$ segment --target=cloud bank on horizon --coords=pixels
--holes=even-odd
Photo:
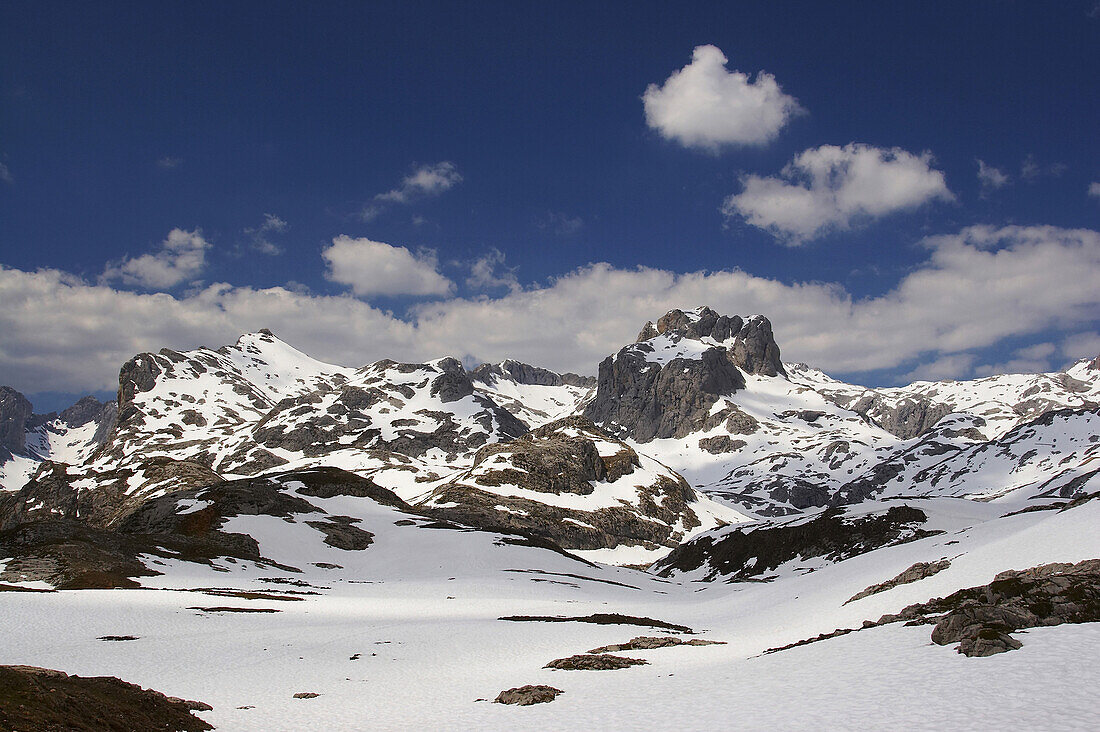
[[[310,355],[345,365],[363,365],[383,358],[422,361],[448,354],[486,362],[513,358],[556,369],[592,374],[601,358],[633,339],[642,324],[672,309],[706,304],[729,314],[764,313],[772,319],[785,360],[806,362],[833,373],[857,374],[886,369],[907,369],[908,378],[944,378],[992,373],[1023,367],[1038,369],[1100,351],[1100,338],[1090,327],[1100,312],[1100,232],[1052,227],[976,226],[923,240],[929,258],[882,296],[857,299],[838,285],[810,282],[788,284],[736,270],[679,272],[643,267],[624,269],[596,262],[536,286],[521,287],[512,279],[501,279],[510,291],[499,297],[452,297],[454,283],[443,275],[434,255],[341,235],[324,252],[333,280],[348,287],[346,294],[328,295],[280,287],[260,289],[217,283],[179,295],[134,292],[87,281],[54,268],[30,272],[0,267],[0,331],[5,333],[0,365],[16,388],[64,391],[111,389],[121,363],[137,352],[168,346],[178,349],[233,342],[240,333],[266,328]],[[356,296],[386,294],[440,295],[443,299],[413,304],[403,319]],[[1042,343],[1020,349],[1009,362],[981,362],[981,348],[1037,334]],[[487,272],[503,261],[494,257],[470,264],[473,278],[492,278]]]

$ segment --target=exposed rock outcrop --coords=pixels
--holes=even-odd
[[[721,641],[713,641],[695,638],[686,641],[681,638],[673,636],[658,637],[654,636],[638,636],[625,643],[602,646],[588,651],[587,654],[598,654],[637,650],[646,650],[683,645],[698,646],[725,644]]]
[[[557,695],[564,693],[562,690],[545,685],[527,685],[501,691],[493,701],[497,703],[524,706],[542,703],[547,703],[553,701]]]
[[[638,665],[647,665],[648,661],[643,659],[618,656],[607,654],[579,654],[564,658],[556,659],[546,664],[545,668],[565,670],[616,670]]]
[[[932,642],[942,645],[958,643],[957,652],[969,656],[987,656],[1019,648],[1023,644],[1009,634],[1026,628],[1055,626],[1065,623],[1100,622],[1100,559],[1090,559],[1075,564],[1055,563],[1025,569],[1001,572],[987,585],[960,590],[948,596],[909,606],[897,614],[884,616],[875,625],[899,621],[936,623],[931,635]]]
[[[72,676],[60,671],[27,666],[0,666],[0,728],[7,730],[68,730],[74,732],[102,731],[107,732],[197,732],[213,729],[212,725],[194,716],[191,712],[211,710],[208,704],[176,698],[111,677],[90,677]]]
[[[917,562],[893,578],[884,582],[875,584],[858,593],[844,603],[846,604],[886,591],[895,587],[924,579],[942,571],[950,566],[950,560],[942,559],[934,562]]]
[[[752,580],[765,576],[783,564],[795,560],[809,561],[817,557],[834,563],[882,547],[911,541],[938,533],[919,528],[928,518],[922,510],[903,505],[893,507],[882,513],[852,516],[846,516],[840,508],[830,508],[810,520],[800,519],[776,525],[726,529],[716,536],[714,532],[701,535],[679,546],[653,567],[661,577],[704,569],[706,579],[724,578],[729,581]]]

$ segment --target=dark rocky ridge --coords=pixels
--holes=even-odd
[[[583,388],[590,388],[596,385],[596,377],[578,375],[570,372],[559,374],[549,370],[509,359],[499,364],[481,364],[469,372],[470,379],[491,385],[496,380],[502,378],[510,379],[520,384],[544,386],[560,386],[565,385]]]
[[[774,526],[761,526],[731,530],[719,537],[703,534],[679,546],[653,566],[660,576],[669,576],[675,572],[689,572],[706,567],[706,579],[711,580],[721,577],[728,581],[751,580],[763,577],[785,563],[796,559],[807,560],[818,557],[835,563],[883,547],[912,541],[938,533],[919,528],[928,519],[924,511],[905,505],[892,507],[883,513],[846,517],[841,509],[831,507],[810,520],[798,520]]]
[[[643,328],[639,342],[625,347],[600,363],[596,395],[584,410],[584,415],[617,436],[630,437],[642,443],[655,439],[684,437],[694,432],[708,430],[738,416],[725,411],[712,415],[710,410],[721,396],[732,394],[746,385],[743,373],[768,376],[786,376],[769,320],[760,315],[746,321],[737,316],[722,316],[705,307],[691,313],[673,309],[659,319],[656,327]],[[659,367],[646,359],[653,349],[649,341],[662,335],[672,341],[712,339],[720,343],[704,351],[698,359],[678,357]],[[730,431],[741,429],[737,424],[730,426]]]

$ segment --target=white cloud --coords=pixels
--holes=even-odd
[[[648,126],[658,131],[664,138],[677,141],[685,146],[716,150],[723,145],[763,145],[774,139],[791,117],[803,111],[795,98],[784,93],[773,75],[760,71],[752,82],[743,71],[726,71],[727,57],[714,45],[702,45],[694,49],[691,63],[670,75],[662,85],[650,84],[642,97]]]
[[[848,229],[862,221],[877,219],[896,212],[910,210],[935,200],[954,200],[942,172],[933,168],[933,158],[929,152],[915,155],[899,148],[884,149],[863,144],[851,143],[842,147],[827,145],[803,151],[784,167],[779,177],[743,176],[741,193],[728,196],[721,210],[728,217],[740,216],[751,225],[768,231],[788,245],[797,245],[831,231]]]
[[[363,238],[354,239],[346,235],[334,238],[332,245],[321,251],[326,265],[325,277],[331,281],[350,286],[355,295],[366,297],[385,295],[446,296],[453,292],[455,284],[438,272],[438,259],[432,250],[422,250],[414,254],[409,249]]]
[[[14,177],[10,170],[4,163],[0,162],[0,181],[9,184],[14,184]]]
[[[737,270],[681,273],[645,268],[622,270],[603,263],[587,265],[542,285],[513,290],[498,298],[452,299],[416,306],[406,322],[351,296],[323,296],[281,288],[262,290],[219,284],[180,297],[119,291],[103,284],[92,285],[54,269],[31,272],[0,268],[0,375],[15,388],[28,391],[109,389],[122,362],[138,351],[232,342],[239,333],[269,327],[290,343],[317,357],[354,366],[386,357],[415,362],[448,354],[497,361],[509,357],[560,370],[594,373],[600,360],[634,338],[642,323],[672,309],[707,304],[723,313],[763,313],[771,317],[785,360],[809,362],[837,375],[890,369],[963,376],[968,355],[1016,339],[1041,335],[1043,341],[1088,344],[1100,318],[1100,232],[1049,227],[973,227],[926,241],[929,259],[880,297],[857,300],[837,284],[779,282]]]
[[[283,248],[271,241],[272,235],[284,233],[288,227],[287,222],[279,217],[272,214],[265,213],[263,222],[256,228],[244,228],[244,233],[250,237],[250,247],[264,254],[275,256],[283,253]]]
[[[457,185],[464,179],[453,162],[444,161],[436,164],[418,166],[411,174],[404,178],[399,186],[384,193],[376,195],[371,202],[364,206],[360,213],[360,217],[367,222],[380,215],[388,206],[395,204],[409,204],[421,198],[439,195]]]
[[[182,158],[170,156],[165,156],[158,159],[157,162],[158,167],[165,170],[171,170],[180,166],[183,162]]]
[[[492,248],[484,255],[475,260],[470,266],[471,275],[466,279],[466,286],[477,292],[485,292],[497,290],[504,288],[511,292],[519,291],[521,287],[516,274],[518,268],[505,266],[505,254],[499,250]]]
[[[974,355],[965,353],[944,355],[930,362],[921,364],[901,377],[903,382],[953,380],[964,379],[970,375],[975,359]]]
[[[999,189],[1010,183],[1010,177],[998,168],[988,165],[980,159],[976,159],[978,169],[977,176],[983,192],[993,189]]]
[[[200,229],[188,231],[177,228],[171,231],[155,253],[148,253],[135,258],[126,258],[107,267],[101,277],[105,281],[120,281],[124,284],[154,290],[169,289],[181,284],[194,282],[206,267],[205,252],[211,246],[204,238]]]
[[[1044,373],[1052,371],[1051,358],[1059,349],[1056,344],[1049,342],[1044,342],[1018,349],[1012,354],[1012,358],[1000,363],[979,365],[974,370],[976,376],[985,376],[999,374]]]
[[[1096,198],[1100,198],[1100,182],[1092,182],[1089,186],[1088,191],[1088,195]]]
[[[1071,334],[1063,339],[1060,345],[1060,352],[1065,358],[1069,359],[1071,363],[1084,358],[1092,359],[1100,356],[1100,333],[1094,330]]]

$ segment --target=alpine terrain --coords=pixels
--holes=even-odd
[[[116,402],[85,398],[60,413],[38,414],[22,393],[0,386],[0,620],[8,630],[0,665],[0,729],[73,729],[89,707],[102,710],[89,729],[361,730],[366,729],[1097,728],[1100,714],[1091,692],[1100,679],[1100,425],[1100,355],[1057,373],[1004,375],[876,389],[843,383],[806,364],[784,362],[768,317],[727,315],[700,307],[666,312],[583,377],[509,360],[468,369],[453,356],[418,364],[385,360],[355,368],[319,362],[263,329],[224,347],[137,354],[121,366]]]

